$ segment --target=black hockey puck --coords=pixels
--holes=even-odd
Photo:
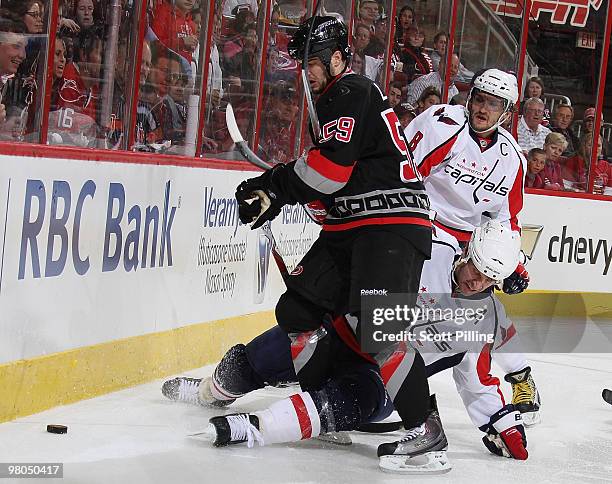
[[[610,404],[612,405],[612,390],[606,389],[604,389],[602,393],[603,400]]]
[[[57,434],[66,434],[68,430],[68,427],[64,425],[50,424],[51,425],[47,425],[47,432]]]

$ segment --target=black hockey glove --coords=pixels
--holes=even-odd
[[[482,439],[484,444],[490,452],[496,455],[521,460],[526,460],[528,456],[526,436],[521,415],[512,404],[508,404],[492,416],[488,425],[480,427],[486,434]]]
[[[235,196],[238,202],[238,206],[239,218],[243,224],[253,223],[251,229],[257,229],[266,222],[274,219],[280,212],[282,208],[286,203],[277,191],[273,187],[273,179],[278,176],[280,171],[285,169],[285,165],[279,164],[258,177],[252,178],[242,182],[237,188]]]
[[[514,273],[513,273],[503,281],[503,292],[507,294],[512,295],[521,293],[528,287],[529,281],[529,275],[523,264],[519,263]]]

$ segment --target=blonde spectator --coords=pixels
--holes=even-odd
[[[559,133],[550,133],[546,136],[543,149],[546,155],[546,160],[542,175],[544,182],[544,188],[550,190],[555,190],[557,191],[564,190],[563,178],[561,172],[561,166],[560,162],[561,156],[567,145],[567,141],[563,135]]]

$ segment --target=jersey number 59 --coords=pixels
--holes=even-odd
[[[400,163],[400,177],[403,182],[408,183],[422,180],[421,176],[418,171],[408,147],[400,124],[396,114],[392,109],[387,109],[381,113],[396,147],[405,158],[405,160]]]

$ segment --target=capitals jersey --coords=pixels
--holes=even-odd
[[[323,223],[323,230],[332,232],[370,226],[386,227],[406,236],[428,254],[431,234],[429,201],[420,176],[408,151],[398,118],[377,85],[370,80],[349,71],[333,80],[316,99],[316,107],[321,129],[321,137],[304,157],[288,164],[288,168],[273,176],[273,189],[289,203],[304,203],[322,199],[329,211]]]
[[[483,223],[483,216],[496,219],[515,230],[520,230],[519,213],[523,206],[523,188],[526,169],[526,161],[513,137],[504,128],[499,128],[490,140],[480,139],[470,128],[463,106],[437,105],[428,109],[412,121],[405,129],[405,134],[420,174],[424,177],[426,190],[430,199],[431,207],[435,214],[435,224],[445,229],[461,241],[468,241],[472,231]]]
[[[409,345],[420,353],[425,363],[428,377],[451,367],[455,384],[472,422],[479,428],[488,424],[491,417],[506,405],[499,387],[499,379],[491,375],[491,352],[494,346],[502,345],[514,328],[508,319],[499,300],[488,294],[484,294],[469,300],[453,297],[452,273],[455,261],[461,254],[460,243],[445,231],[434,229],[431,259],[424,262],[417,305],[421,308],[430,310],[425,317],[415,322],[410,331],[412,336]],[[401,345],[381,367],[381,375],[392,398],[402,385],[412,365],[411,349]],[[468,309],[481,309],[482,318],[448,318],[450,309],[456,316]]]

